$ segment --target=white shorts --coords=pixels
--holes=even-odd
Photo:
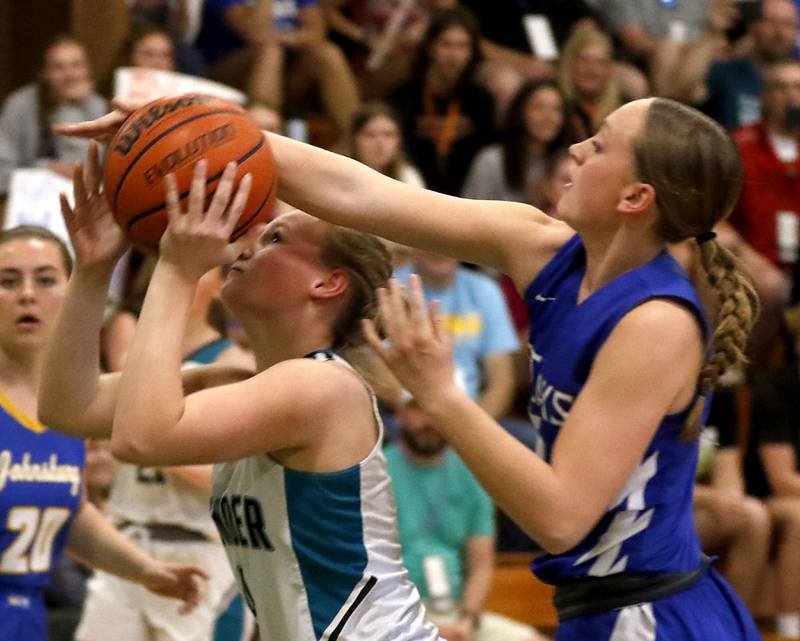
[[[87,586],[87,595],[80,623],[75,636],[75,641],[211,641],[215,620],[228,603],[235,589],[235,582],[223,547],[220,543],[197,541],[159,541],[148,538],[146,529],[132,527],[124,531],[133,542],[156,559],[168,563],[196,565],[210,576],[205,585],[203,598],[198,606],[185,616],[179,613],[181,601],[155,595],[138,584],[123,580],[102,571],[96,571]]]

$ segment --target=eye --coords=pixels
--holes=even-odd
[[[276,243],[281,242],[282,238],[281,232],[276,230],[272,234],[269,240],[270,243]]]
[[[600,153],[603,149],[602,145],[595,139],[593,138],[592,137],[591,142],[593,148],[596,153]]]
[[[57,282],[55,278],[51,276],[42,276],[37,279],[37,284],[43,287],[48,288],[54,286]]]
[[[19,279],[14,277],[7,276],[0,278],[0,287],[7,289],[12,289],[17,286]]]

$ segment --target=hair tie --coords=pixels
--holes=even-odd
[[[697,235],[694,237],[698,245],[701,245],[707,242],[715,239],[717,235],[714,231],[708,231]]]

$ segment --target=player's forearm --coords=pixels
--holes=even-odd
[[[112,415],[109,411],[105,425],[92,425],[86,422],[87,411],[97,399],[99,388],[100,368],[99,339],[113,266],[88,270],[77,267],[70,278],[67,294],[57,323],[48,345],[39,392],[38,408],[40,420],[46,424],[56,426],[61,430],[79,436],[105,437],[110,433]]]
[[[212,483],[212,466],[208,465],[186,465],[184,466],[166,467],[161,469],[166,473],[173,477],[200,489],[206,490],[210,490]]]
[[[70,555],[88,566],[108,572],[127,580],[142,583],[154,568],[156,562],[134,545],[122,534],[88,501],[84,501],[81,509],[72,525],[67,543],[66,550]]]
[[[196,279],[185,276],[171,264],[161,259],[156,266],[145,299],[133,343],[129,350],[121,378],[112,436],[112,450],[124,460],[135,460],[136,453],[158,450],[161,437],[178,422],[183,412],[184,400],[181,372],[182,355],[181,347],[190,307],[196,286]]]
[[[551,466],[505,430],[474,402],[458,390],[440,391],[429,399],[415,397],[478,480],[502,510],[507,514],[534,540],[550,553],[561,553],[575,546],[593,526],[595,519],[585,516],[580,504],[584,488],[574,479],[559,478]]]
[[[385,176],[351,159],[265,131],[274,150],[278,171],[278,198],[310,214],[332,223],[374,234],[402,244],[452,256],[464,261],[497,268],[508,273],[508,240],[512,243],[550,219],[533,208],[515,204],[465,200],[409,186]]]

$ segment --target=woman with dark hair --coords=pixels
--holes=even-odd
[[[156,27],[144,27],[132,33],[126,46],[124,63],[131,66],[150,69],[169,71],[176,71],[176,54],[174,41],[166,30]]]
[[[465,9],[450,9],[438,12],[433,18],[421,44],[411,80],[396,91],[389,101],[401,117],[409,157],[420,170],[428,187],[433,190],[455,195],[460,194],[470,163],[479,149],[493,140],[494,106],[490,94],[475,82],[475,71],[481,59],[480,46],[480,28],[473,15]]]
[[[483,150],[476,156],[466,180],[462,194],[466,198],[530,202],[533,185],[543,178],[549,163],[557,151],[572,142],[565,126],[565,108],[563,96],[553,81],[532,81],[523,85],[512,101],[507,112],[502,141]]]
[[[399,121],[393,109],[384,103],[378,102],[369,102],[361,106],[354,116],[346,144],[347,155],[383,174],[412,185],[424,187],[424,181],[415,167],[407,161],[402,149],[403,145],[402,133]]]
[[[71,36],[58,36],[45,49],[42,66],[38,80],[17,90],[7,97],[0,112],[0,195],[7,192],[12,171],[16,168],[38,166],[45,167],[65,176],[70,176],[72,163],[84,157],[88,147],[82,141],[52,134],[51,125],[97,118],[107,110],[106,101],[95,93],[87,53],[83,45]]]

